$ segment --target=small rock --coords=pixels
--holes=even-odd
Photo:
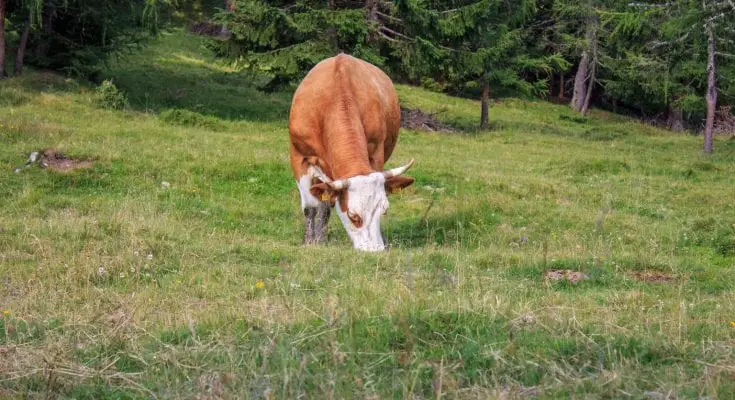
[[[669,398],[669,396],[663,393],[655,391],[646,391],[645,390],[644,395],[647,399],[654,400],[664,400]]]
[[[566,270],[553,270],[545,272],[544,281],[557,281],[565,279],[571,283],[576,284],[581,281],[589,279],[589,276],[578,271]]]
[[[26,163],[27,164],[29,164],[34,163],[38,161],[39,153],[40,152],[35,151],[31,153],[30,153],[29,157]]]
[[[170,188],[170,183],[166,181],[162,181],[164,182],[161,182],[161,187],[165,189],[166,189]]]
[[[510,322],[511,326],[516,329],[520,329],[525,326],[534,325],[537,321],[536,317],[532,312],[528,312],[516,318]]]
[[[443,269],[442,279],[444,283],[451,286],[455,286],[457,283],[457,278],[452,274],[445,269]]]

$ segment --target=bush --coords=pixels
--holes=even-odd
[[[100,107],[118,110],[126,108],[128,104],[127,97],[125,93],[119,90],[111,80],[104,80],[96,89],[96,102]]]

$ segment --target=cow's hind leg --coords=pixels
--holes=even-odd
[[[312,174],[307,173],[301,177],[297,183],[301,198],[301,206],[305,217],[304,232],[304,239],[303,243],[307,245],[326,243],[328,236],[328,225],[331,209],[330,204],[319,200],[310,193],[310,189],[312,181]]]

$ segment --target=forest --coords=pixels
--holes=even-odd
[[[400,0],[391,2],[382,0],[271,1],[259,0],[128,0],[124,1],[58,0],[1,0],[0,5],[0,76],[21,75],[25,63],[94,79],[99,61],[123,53],[171,24],[189,23],[214,36],[209,46],[245,74],[252,74],[264,92],[295,84],[318,61],[341,52],[354,55],[386,70],[395,80],[454,95],[481,99],[479,128],[489,127],[489,99],[507,96],[532,96],[566,103],[583,116],[593,106],[636,117],[677,132],[687,131],[704,136],[704,152],[713,151],[712,135],[734,131],[732,105],[735,100],[735,4],[730,0],[623,1],[619,0],[484,0],[478,1]],[[15,54],[14,68],[7,65],[8,53]]]

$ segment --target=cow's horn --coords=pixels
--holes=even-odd
[[[327,176],[318,166],[314,166],[314,171],[315,176],[332,188],[334,190],[341,190],[346,188],[350,185],[347,180],[340,180],[334,181]]]
[[[324,173],[322,169],[317,166],[313,165],[312,167],[314,172],[314,175],[322,181],[326,183],[329,183],[333,181]]]
[[[328,185],[334,190],[340,190],[345,189],[349,186],[349,182],[346,180],[336,180],[338,181],[327,182]]]
[[[405,165],[400,167],[394,168],[383,173],[386,178],[389,178],[401,175],[404,173],[414,164],[415,160],[413,159],[412,158],[410,162]]]

